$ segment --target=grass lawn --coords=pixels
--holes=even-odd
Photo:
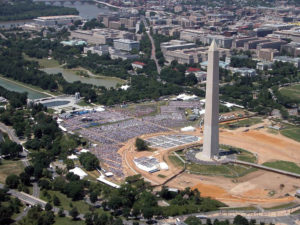
[[[289,128],[281,130],[280,133],[285,136],[294,140],[300,142],[300,128],[295,126],[293,128]]]
[[[82,100],[76,104],[83,107],[86,106],[91,106],[91,104],[86,102],[83,100]]]
[[[161,178],[166,178],[166,176],[162,174],[158,174],[157,176]]]
[[[211,176],[221,176],[234,178],[243,176],[251,172],[254,172],[256,169],[249,167],[234,165],[202,165],[194,163],[190,163],[192,164],[187,164],[187,168],[191,173],[200,174]]]
[[[290,87],[285,87],[280,89],[280,93],[285,96],[290,97],[290,98],[299,102],[300,102],[300,85],[298,84],[299,85],[288,86]]]
[[[55,218],[55,222],[54,225],[85,225],[85,221],[81,220],[75,220],[75,221],[70,218],[66,217],[60,217],[56,216]]]
[[[48,190],[50,191],[47,191],[51,196],[53,200],[53,196],[56,195],[59,199],[61,204],[57,207],[62,207],[66,210],[70,210],[73,208],[69,206],[71,202],[74,208],[75,207],[77,208],[79,212],[84,214],[90,211],[89,209],[89,205],[82,200],[76,201],[72,201],[72,199],[67,197],[67,196],[58,191]],[[48,200],[44,195],[43,197],[43,192],[42,190],[40,198],[48,202]]]
[[[170,155],[168,156],[170,160],[175,166],[182,167],[184,166],[183,162],[177,157],[174,155]]]
[[[239,150],[240,152],[241,153],[237,155],[237,159],[243,161],[253,163],[255,163],[257,160],[256,156],[252,153],[245,150]]]
[[[22,172],[23,172],[24,167],[22,161],[20,160],[1,160],[0,169],[0,181],[1,183],[5,183],[6,177],[11,174],[15,174],[18,175]]]
[[[300,214],[300,209],[298,210],[297,210],[291,213],[292,215],[299,214]]]
[[[292,162],[284,161],[275,161],[273,162],[267,162],[263,163],[263,165],[274,168],[290,172],[300,174],[300,167],[296,164]]]
[[[58,61],[54,59],[43,58],[41,59],[30,57],[24,54],[24,58],[27,60],[33,61],[37,61],[42,68],[48,68],[60,66]]]
[[[273,207],[267,208],[263,208],[267,210],[281,209],[294,206],[297,205],[296,203],[292,202],[288,203],[285,204],[279,205]]]
[[[220,145],[221,149],[231,151],[235,151],[240,153],[235,155],[237,156],[237,159],[242,161],[254,163],[257,162],[257,158],[256,155],[246,150],[227,145]]]
[[[238,121],[231,123],[224,124],[222,125],[221,126],[228,129],[234,129],[242,127],[248,127],[262,122],[262,119],[258,117],[251,117],[253,118],[243,119],[242,119]]]

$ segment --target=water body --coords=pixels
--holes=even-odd
[[[79,15],[85,19],[88,19],[97,18],[98,15],[104,13],[108,13],[113,12],[109,9],[104,7],[99,8],[96,4],[92,3],[74,2],[73,4],[69,2],[67,2],[63,4],[63,6],[71,8],[75,8],[79,11]],[[55,4],[60,5],[60,3],[57,3]]]
[[[41,93],[37,91],[35,91],[29,88],[24,87],[11,81],[4,79],[0,77],[0,85],[8,90],[17,92],[21,93],[26,92],[28,93],[28,98],[31,99],[36,99],[40,98],[49,97],[48,95]]]
[[[102,13],[106,13],[113,12],[109,9],[104,7],[103,8],[99,8],[96,4],[92,3],[76,2],[73,3],[73,4],[69,2],[65,2],[63,5],[63,6],[71,8],[75,8],[79,11],[79,15],[85,19],[89,19],[89,20],[93,18],[97,18],[98,15]],[[26,23],[31,23],[34,21],[32,20],[19,20],[15,21],[8,21],[0,22],[0,28],[7,28],[24,25]],[[61,3],[56,2],[56,3],[53,5],[62,6]]]
[[[81,81],[82,83],[91,84],[97,86],[104,86],[107,88],[115,87],[117,85],[116,84],[120,83],[117,79],[111,78],[110,77],[104,78],[100,77],[96,78],[92,77],[86,77],[80,76],[76,74],[72,71],[64,69],[60,67],[53,67],[51,68],[45,68],[40,70],[42,70],[49,74],[53,74],[62,73],[62,74],[64,78],[67,82],[72,83],[76,81]]]
[[[31,23],[34,21],[32,20],[18,20],[14,21],[0,21],[0,28],[4,28],[7,29],[12,27],[16,27],[24,25],[26,23]]]

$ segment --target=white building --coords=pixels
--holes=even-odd
[[[238,73],[242,75],[240,76],[247,76],[249,77],[256,76],[256,70],[254,69],[252,69],[244,67],[242,68],[231,68],[229,69],[233,72],[231,73]]]
[[[105,55],[109,53],[109,49],[108,45],[97,45],[99,46],[84,47],[84,52],[86,55],[89,51],[93,54],[98,54],[100,56]]]
[[[74,174],[79,176],[80,178],[81,179],[82,179],[87,176],[87,172],[86,174],[81,168],[77,167],[76,167],[73,169],[72,169],[68,171],[74,173]]]
[[[120,50],[127,51],[131,51],[135,49],[138,50],[139,48],[139,43],[138,41],[134,41],[129,39],[117,39],[115,40],[114,41],[114,48]]]
[[[146,65],[144,63],[137,61],[136,61],[131,64],[134,70],[135,69],[144,69],[142,68]]]
[[[82,20],[82,18],[81,16],[73,15],[63,15],[59,16],[52,16],[38,17],[35,19],[34,20],[35,23],[42,26],[48,26],[65,25],[71,24],[74,22],[78,20]]]

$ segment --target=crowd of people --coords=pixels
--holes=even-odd
[[[121,146],[120,145],[112,144],[103,144],[103,145],[95,147],[92,150],[95,155],[103,162],[107,165],[109,172],[111,172],[115,175],[119,177],[123,177],[124,176],[122,168],[122,159],[120,155],[117,152]]]

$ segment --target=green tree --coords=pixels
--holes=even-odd
[[[53,207],[52,206],[50,203],[46,203],[45,208],[46,211],[51,211]]]
[[[53,203],[55,206],[59,206],[60,204],[60,200],[55,194],[53,197]]]
[[[72,220],[76,220],[78,215],[79,215],[79,213],[76,207],[75,207],[71,209],[70,214],[70,216],[74,219]]]
[[[58,215],[60,217],[65,217],[64,209],[63,208],[59,208]]]
[[[135,144],[136,147],[138,151],[148,150],[148,147],[145,141],[139,138],[137,138]]]
[[[89,152],[85,153],[80,154],[79,159],[80,163],[82,164],[85,169],[89,171],[94,170],[98,167],[99,167],[99,161],[97,157],[91,153]]]
[[[18,187],[18,186],[20,182],[20,180],[18,176],[14,174],[12,174],[7,177],[5,182],[8,187],[13,189]]]
[[[248,225],[249,224],[248,220],[244,217],[240,215],[237,215],[234,219],[233,224],[236,225]]]

